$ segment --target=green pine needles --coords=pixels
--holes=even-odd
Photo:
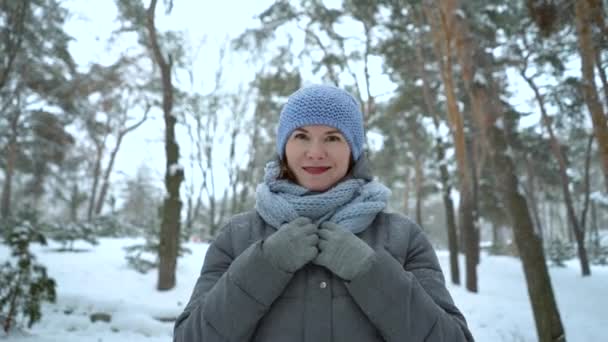
[[[47,244],[44,235],[40,233],[42,224],[38,223],[37,214],[33,211],[25,209],[15,217],[10,217],[1,223],[4,241],[12,251],[9,260],[0,265],[0,323],[5,333],[9,333],[13,329],[19,326],[25,320],[29,328],[42,318],[41,305],[43,301],[55,302],[56,297],[55,286],[55,281],[47,275],[46,267],[36,261],[36,257],[30,252],[29,247],[31,243]]]

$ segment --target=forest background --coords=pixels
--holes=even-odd
[[[606,265],[608,254],[608,78],[608,32],[606,3],[600,0],[490,1],[427,0],[421,1],[324,1],[226,2],[212,7],[180,1],[119,0],[94,6],[81,1],[33,0],[1,1],[0,10],[0,141],[2,244],[13,253],[0,270],[0,307],[6,332],[19,317],[34,322],[40,320],[40,302],[55,300],[55,281],[45,270],[43,260],[34,256],[29,245],[50,240],[59,243],[58,253],[78,252],[78,240],[96,244],[100,238],[145,238],[145,243],[128,246],[125,261],[138,272],[155,272],[158,292],[175,288],[177,266],[187,241],[211,241],[231,215],[251,208],[265,163],[273,156],[276,119],[289,93],[310,83],[328,83],[350,90],[360,101],[367,132],[366,152],[377,178],[392,189],[391,209],[412,216],[424,229],[437,248],[449,251],[446,280],[477,294],[481,255],[510,255],[520,258],[539,341],[552,341],[565,333],[554,297],[548,267],[577,259],[582,279],[593,276],[591,265]]]

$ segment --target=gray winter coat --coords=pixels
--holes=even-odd
[[[464,318],[455,305],[444,284],[444,278],[434,251],[421,229],[403,215],[391,213],[379,213],[369,228],[357,235],[377,251],[372,267],[349,282],[342,280],[323,267],[309,264],[293,274],[286,273],[272,266],[262,253],[264,239],[276,230],[266,224],[255,211],[234,216],[208,249],[201,274],[197,281],[190,301],[175,323],[174,342],[259,341],[327,342],[334,341],[446,342],[473,341]]]

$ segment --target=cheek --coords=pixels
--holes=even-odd
[[[342,147],[341,148],[337,150],[335,155],[336,157],[336,161],[339,163],[340,169],[346,172],[348,169],[350,162],[351,153],[349,148],[347,146],[346,148]]]
[[[292,160],[294,160],[297,156],[299,152],[298,153],[298,148],[297,143],[295,143],[291,140],[286,144],[285,149],[285,155],[288,161],[291,159]]]

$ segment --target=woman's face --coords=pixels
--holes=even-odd
[[[312,191],[325,191],[334,185],[344,177],[348,171],[350,161],[351,151],[347,141],[341,133],[336,129],[329,126],[313,125],[301,127],[293,131],[286,144],[285,151],[285,155],[288,167],[295,176],[298,184]]]

